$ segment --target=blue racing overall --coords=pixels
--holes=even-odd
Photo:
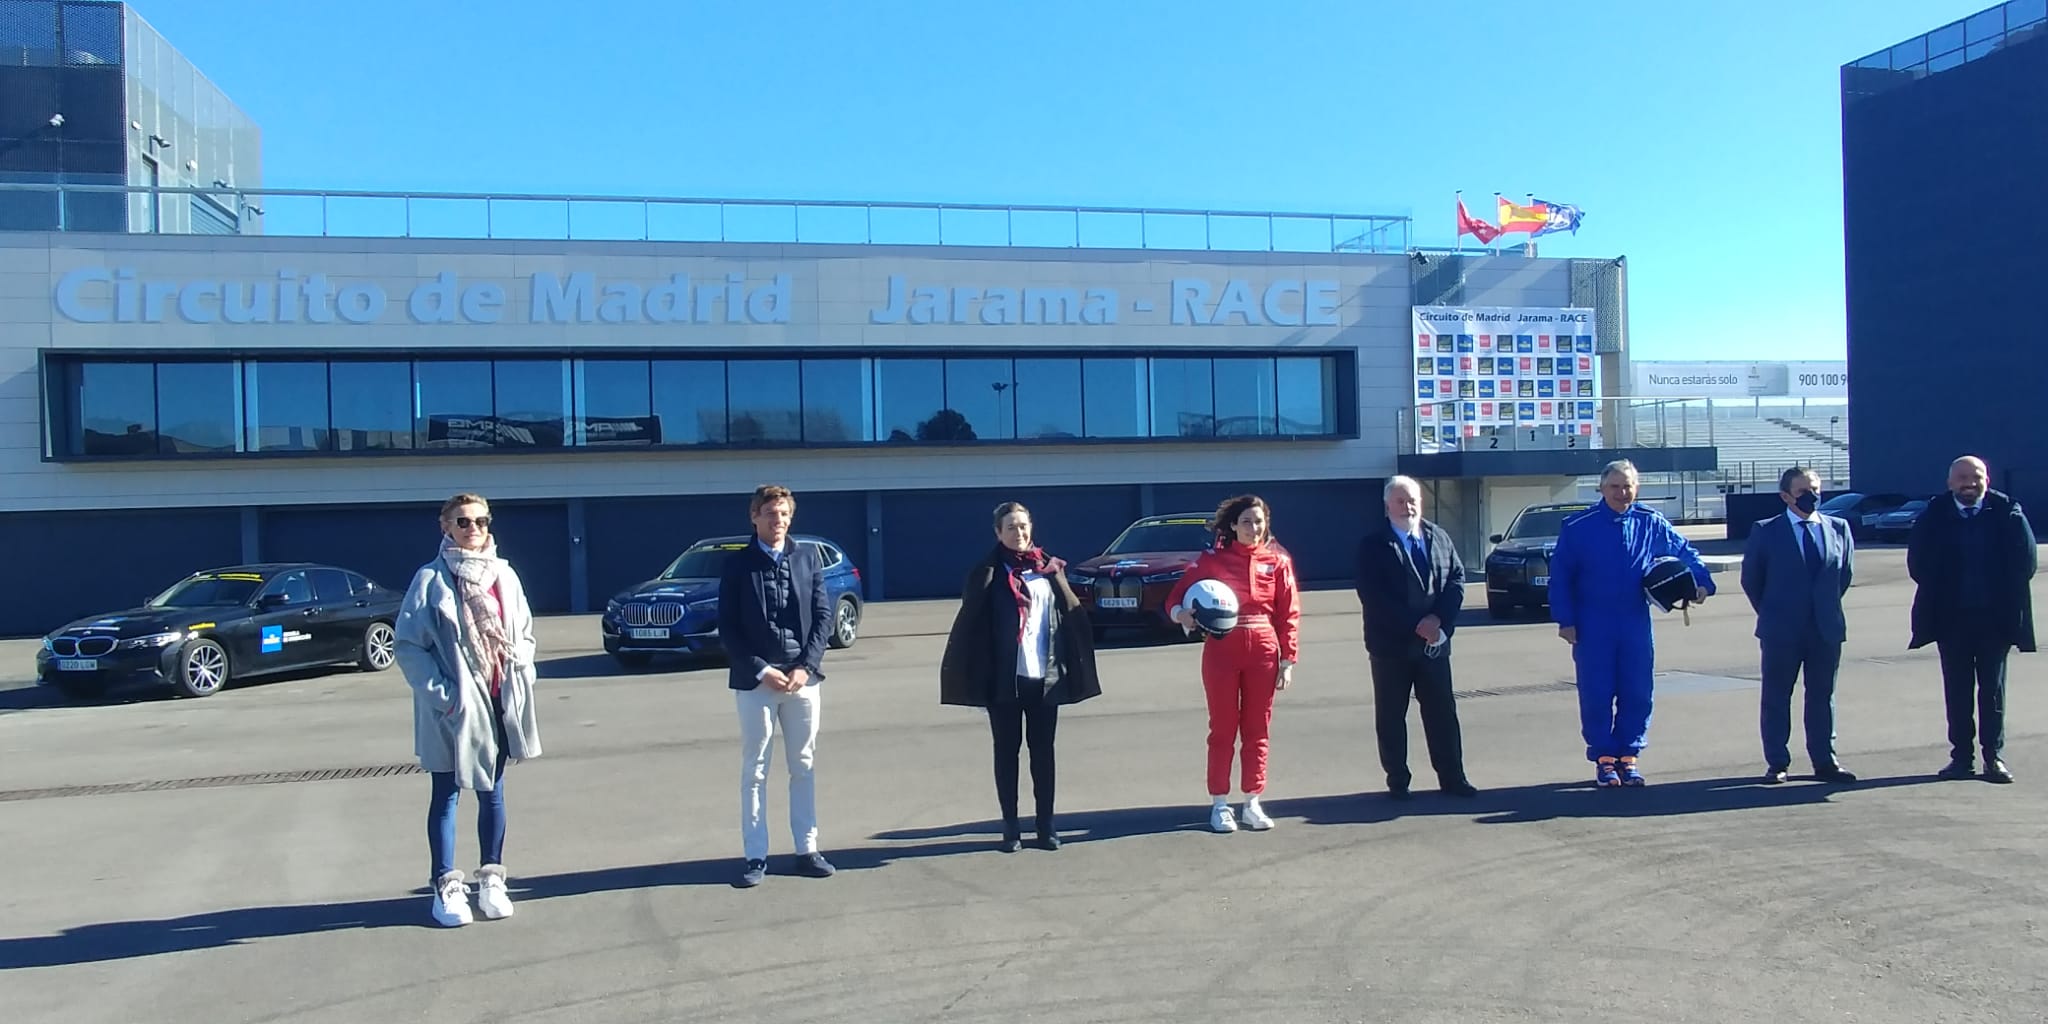
[[[1588,760],[1637,755],[1644,748],[1652,710],[1653,641],[1649,606],[1642,580],[1652,559],[1668,555],[1681,559],[1708,595],[1716,591],[1709,572],[1695,550],[1660,513],[1638,504],[1619,514],[1603,501],[1563,523],[1550,564],[1549,599],[1554,621],[1561,627],[1576,627],[1577,639],[1573,648],[1582,728]]]

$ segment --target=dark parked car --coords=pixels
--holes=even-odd
[[[393,625],[402,596],[357,573],[332,566],[296,563],[245,565],[194,573],[139,607],[73,622],[45,637],[37,658],[37,681],[80,697],[135,684],[169,686],[188,696],[207,697],[235,680],[304,668],[353,663],[368,671],[384,671],[394,663]]]
[[[1067,579],[1081,601],[1098,633],[1110,628],[1131,627],[1165,631],[1171,624],[1165,606],[1165,598],[1193,561],[1212,546],[1211,513],[1193,512],[1143,517],[1130,525],[1098,556],[1069,567]]]
[[[1562,524],[1570,516],[1591,507],[1591,502],[1529,505],[1518,514],[1504,533],[1492,536],[1489,541],[1496,545],[1486,558],[1485,573],[1488,610],[1495,617],[1509,617],[1524,607],[1542,609],[1548,606],[1549,564]]]
[[[1912,528],[1928,506],[1929,501],[1925,499],[1916,499],[1907,502],[1896,509],[1875,518],[1872,524],[1872,529],[1875,539],[1881,542],[1904,542],[1909,538]]]
[[[1843,492],[1826,497],[1818,508],[1821,512],[1846,520],[1850,526],[1854,537],[1860,541],[1872,538],[1874,525],[1879,517],[1897,509],[1912,499],[1903,494],[1867,494],[1859,492]]]
[[[732,536],[700,540],[675,559],[660,575],[621,592],[609,601],[600,621],[604,649],[621,664],[632,668],[647,665],[656,654],[721,655],[723,651],[717,631],[719,581],[726,560],[756,542],[752,536]],[[860,571],[841,547],[818,536],[792,534],[789,541],[817,548],[834,617],[829,645],[834,648],[850,648],[857,639],[863,604]]]

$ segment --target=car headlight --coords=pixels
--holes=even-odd
[[[1185,569],[1170,572],[1148,575],[1141,577],[1141,582],[1145,584],[1153,584],[1173,582],[1180,580],[1185,574]]]
[[[47,651],[54,652],[54,646],[52,637],[47,636],[42,639],[43,650]]]
[[[702,612],[715,610],[717,606],[717,599],[714,597],[691,602],[687,606],[688,610],[692,612]]]
[[[605,615],[610,616],[617,616],[622,613],[623,606],[620,601],[613,599],[608,601],[605,607]]]
[[[1066,575],[1066,579],[1070,586],[1079,587],[1092,586],[1094,582],[1094,577],[1070,571]]]
[[[172,631],[133,638],[120,642],[119,647],[125,649],[159,648],[170,645],[184,639],[186,634],[181,631]]]

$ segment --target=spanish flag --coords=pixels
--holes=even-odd
[[[1534,233],[1550,222],[1549,212],[1545,204],[1538,203],[1527,206],[1516,204],[1497,194],[1498,227],[1501,234],[1518,233]]]

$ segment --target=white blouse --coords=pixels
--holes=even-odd
[[[1049,613],[1053,598],[1053,586],[1047,578],[1037,572],[1025,572],[1019,577],[1029,603],[1024,612],[1016,669],[1017,676],[1032,679],[1044,679],[1047,674],[1046,666],[1050,656],[1050,628]]]

